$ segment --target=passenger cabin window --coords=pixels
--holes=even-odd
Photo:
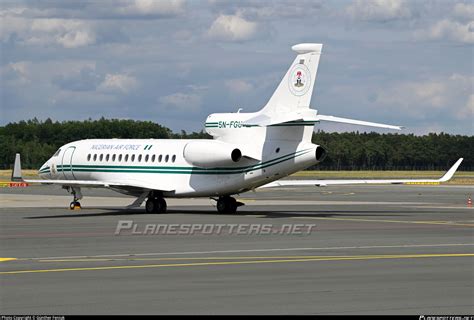
[[[149,155],[146,155],[145,158],[145,162],[148,162],[149,159]]]
[[[100,154],[99,160],[102,161],[103,161],[103,154]]]
[[[165,162],[167,163],[169,159],[169,155],[166,155],[165,158]]]
[[[172,158],[172,162],[174,163],[176,159],[176,155],[173,155]]]
[[[135,158],[135,155],[131,155],[131,162],[134,162]]]
[[[154,155],[152,155],[151,162],[155,162],[156,156]]]
[[[138,157],[138,162],[141,162],[142,158],[142,157],[141,153]]]
[[[162,160],[162,155],[160,154],[158,158],[158,160],[161,164]]]
[[[118,161],[121,162],[122,160],[122,155],[121,153],[118,157]]]
[[[90,161],[91,159],[91,154],[88,154],[87,159],[87,161]]]
[[[129,155],[127,153],[125,156],[125,162],[128,162]]]
[[[96,161],[97,159],[97,154],[94,154],[93,159],[93,161]]]
[[[109,154],[107,154],[106,156],[106,160],[108,163],[109,159]]]
[[[115,162],[116,158],[116,157],[115,153],[112,157],[112,161]]]

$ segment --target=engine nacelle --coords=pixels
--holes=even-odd
[[[317,162],[318,163],[322,162],[326,157],[327,155],[327,151],[322,147],[317,145],[315,153],[315,158]]]
[[[206,168],[232,165],[238,163],[242,158],[242,154],[241,150],[227,143],[215,140],[203,141],[195,140],[197,141],[192,141],[186,144],[184,148],[183,155],[186,161],[194,166]]]

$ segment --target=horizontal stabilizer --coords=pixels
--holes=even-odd
[[[334,122],[365,126],[376,127],[388,129],[398,130],[402,130],[404,127],[385,124],[370,122],[351,119],[322,115],[317,115],[317,120],[322,121]]]
[[[274,125],[277,124],[286,123],[296,121],[314,121],[314,122],[318,121],[317,117],[317,111],[312,109],[304,109],[299,111],[286,113],[285,114],[277,115],[260,114],[243,122],[243,126],[261,126],[261,127]]]
[[[441,178],[437,179],[376,179],[340,180],[278,180],[262,186],[260,188],[278,187],[285,186],[320,186],[343,185],[373,184],[438,184],[442,182],[447,182],[452,178],[462,162],[464,158],[460,158]]]

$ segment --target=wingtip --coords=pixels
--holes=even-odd
[[[459,158],[456,162],[446,173],[439,181],[442,182],[446,182],[452,179],[452,178],[458,169],[464,159],[465,158]]]
[[[16,153],[11,177],[11,181],[17,181],[15,182],[22,181],[23,181],[21,165],[21,157],[20,153]]]

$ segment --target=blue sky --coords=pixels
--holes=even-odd
[[[202,129],[206,116],[212,112],[257,111],[268,100],[294,57],[291,46],[301,42],[320,42],[324,44],[312,105],[319,113],[406,126],[406,133],[425,134],[429,132],[443,132],[472,135],[474,116],[474,6],[473,2],[380,0],[366,1],[263,1],[259,0],[235,1],[154,1],[150,0],[120,1],[4,1],[0,3],[1,79],[0,124],[31,118],[62,120],[78,120],[104,117],[155,121],[176,130],[194,131]],[[360,130],[364,128],[333,125],[322,125],[325,130]]]

